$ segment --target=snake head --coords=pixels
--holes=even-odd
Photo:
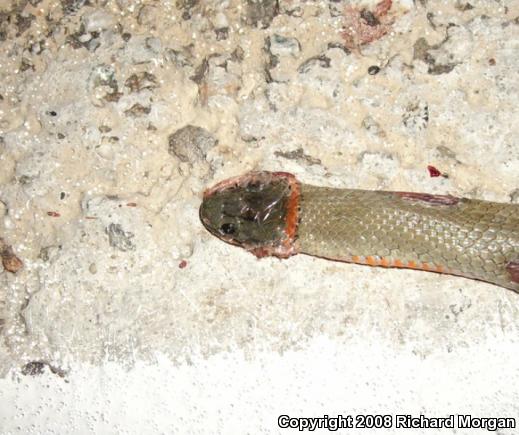
[[[295,236],[297,224],[297,202],[299,194],[299,184],[293,175],[287,173],[262,171],[264,172],[251,172],[241,176],[225,180],[205,191],[202,203],[200,207],[200,219],[207,230],[225,242],[243,247],[258,257],[271,256],[286,257],[295,254]]]

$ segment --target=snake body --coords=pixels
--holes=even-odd
[[[200,210],[201,223],[212,233],[226,242],[243,247],[259,257],[272,255],[284,258],[299,253],[343,261],[375,266],[409,268],[457,275],[489,282],[519,292],[519,205],[500,203],[442,195],[434,195],[417,193],[342,189],[315,186],[301,183],[290,173],[264,171],[250,173],[221,182],[206,191]]]

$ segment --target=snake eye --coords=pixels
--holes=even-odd
[[[228,235],[235,233],[236,229],[234,224],[230,223],[226,223],[222,225],[221,224],[220,230],[223,234]]]

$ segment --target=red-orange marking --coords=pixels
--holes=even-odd
[[[448,270],[444,266],[431,264],[426,262],[418,263],[415,261],[409,261],[405,263],[398,259],[390,260],[388,258],[384,257],[377,258],[376,256],[368,256],[364,257],[356,255],[351,257],[351,262],[359,264],[366,264],[372,266],[374,266],[404,268],[416,269],[428,271],[435,271],[441,273],[448,273]]]
[[[377,260],[372,256],[367,256],[366,258],[366,262],[368,265],[375,266],[377,265]]]

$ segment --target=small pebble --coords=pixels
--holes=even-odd
[[[375,75],[379,73],[380,71],[380,67],[376,66],[377,65],[373,65],[368,68],[368,74],[373,75]]]

